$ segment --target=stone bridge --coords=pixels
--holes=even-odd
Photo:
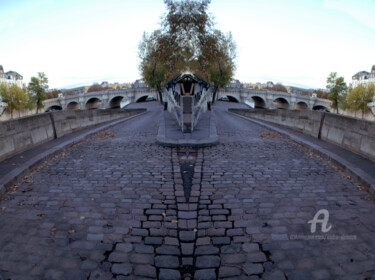
[[[245,88],[227,88],[218,90],[218,99],[227,98],[231,101],[248,104],[253,107],[260,108],[270,108],[304,110],[304,109],[317,110],[326,110],[331,111],[331,101],[324,99],[314,97],[298,95],[297,94],[264,90],[257,90]],[[84,93],[75,95],[67,96],[61,98],[49,99],[44,102],[46,112],[52,109],[59,110],[73,110],[84,109],[107,108],[119,108],[121,104],[126,104],[144,101],[148,98],[153,98],[158,99],[158,95],[157,90],[145,87],[141,88],[132,88],[116,90],[107,90],[98,92]]]
[[[116,90],[109,90],[72,95],[59,98],[49,99],[44,101],[45,108],[46,112],[52,109],[59,110],[74,110],[85,109],[108,108],[120,108],[121,103],[124,104],[134,103],[144,101],[148,98],[158,98],[157,90],[144,87],[142,88],[131,88]]]
[[[224,89],[220,89],[218,93],[218,99],[223,98],[227,98],[231,101],[245,103],[253,107],[258,108],[275,108],[282,109],[301,110],[305,109],[316,110],[326,110],[331,111],[330,100],[318,98],[316,97],[304,96],[291,93],[279,92],[267,90],[258,90],[247,88],[228,88]]]

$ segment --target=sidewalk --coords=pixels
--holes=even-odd
[[[364,184],[365,184],[371,194],[375,195],[375,162],[372,161],[336,145],[313,137],[311,136],[292,129],[267,122],[254,119],[227,111],[227,113],[247,120],[283,134],[295,141],[314,150],[322,155],[335,162],[350,173]]]
[[[45,159],[52,156],[63,149],[83,140],[87,137],[100,131],[111,127],[125,121],[129,120],[147,113],[147,110],[146,112],[127,117],[114,121],[110,121],[103,124],[95,125],[76,132],[71,133],[59,138],[46,142],[0,162],[0,195],[4,193],[6,189],[28,173],[36,165]]]

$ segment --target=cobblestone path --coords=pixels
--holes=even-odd
[[[302,279],[371,279],[375,274],[375,204],[357,183],[336,167],[308,150],[274,132],[262,128],[225,112],[227,104],[219,104],[214,107],[221,144],[210,148],[166,148],[156,144],[157,123],[161,107],[149,102],[149,113],[102,132],[62,152],[54,158],[47,161],[5,195],[0,202],[0,279],[199,279]],[[312,233],[310,221],[321,208],[328,210],[330,231],[323,233],[321,223],[317,223],[316,232]]]

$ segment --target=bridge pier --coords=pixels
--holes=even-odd
[[[274,103],[273,96],[267,96],[267,99],[265,100],[266,102],[265,101],[266,107],[264,108],[269,109],[274,106]]]
[[[289,105],[289,109],[294,110],[296,109],[297,100],[296,95],[295,93],[291,93],[291,96]]]

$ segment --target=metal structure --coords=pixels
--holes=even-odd
[[[185,133],[190,133],[194,130],[201,114],[211,109],[211,106],[213,89],[207,82],[202,80],[193,74],[184,74],[169,82],[163,87],[164,105],[165,109],[174,114],[181,129]]]

